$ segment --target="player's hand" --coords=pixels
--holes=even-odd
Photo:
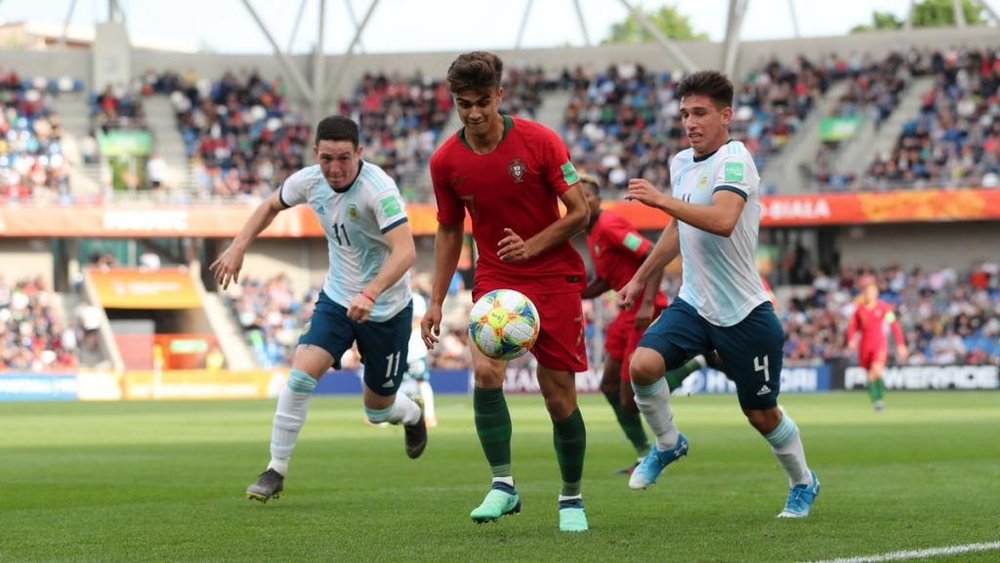
[[[357,293],[352,299],[346,315],[351,319],[359,323],[365,323],[369,318],[372,310],[374,306],[374,302],[363,294]]]
[[[618,305],[624,308],[630,307],[645,285],[633,279],[626,284],[622,289],[618,291]]]
[[[905,362],[909,356],[908,350],[905,345],[899,345],[897,348],[897,361],[901,363]]]
[[[662,193],[648,181],[644,179],[634,179],[629,180],[625,199],[631,201],[637,201],[651,207],[661,208],[663,200],[671,196]]]
[[[847,346],[848,351],[852,353],[856,352],[858,348],[858,344],[856,340],[852,339],[848,341]]]
[[[238,275],[242,267],[244,256],[244,251],[236,246],[231,244],[209,267],[216,282],[220,285],[223,290],[227,289],[230,283],[234,284],[238,283]]]
[[[652,322],[655,309],[652,303],[646,303],[644,302],[637,311],[635,321],[636,328],[642,330],[648,327]]]
[[[435,345],[440,339],[440,325],[442,317],[441,306],[431,304],[428,308],[420,324],[421,334],[422,339],[428,350],[433,350]]]
[[[501,261],[509,263],[520,262],[530,259],[533,255],[528,243],[510,228],[504,228],[506,236],[498,242],[498,255]]]

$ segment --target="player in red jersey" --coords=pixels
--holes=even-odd
[[[897,348],[897,358],[901,361],[905,360],[908,353],[900,326],[890,305],[879,299],[879,289],[874,276],[865,276],[858,282],[863,292],[848,327],[847,338],[849,351],[853,352],[857,351],[860,365],[867,370],[868,375],[869,395],[874,409],[878,412],[884,409],[884,397],[885,387],[883,376],[888,350],[887,334],[891,327]],[[855,336],[860,330],[860,346]]]
[[[421,325],[423,340],[430,349],[439,340],[443,301],[460,255],[466,211],[470,216],[478,254],[473,292],[474,300],[496,288],[516,289],[530,298],[539,310],[541,332],[531,351],[538,363],[537,377],[554,429],[554,443],[563,483],[559,499],[560,530],[582,532],[588,528],[580,492],[586,440],[585,426],[576,402],[575,373],[587,369],[581,296],[586,274],[583,260],[570,244],[570,239],[585,228],[588,214],[586,200],[566,147],[555,133],[539,124],[501,114],[503,61],[493,53],[473,52],[460,55],[449,67],[447,78],[463,128],[444,142],[431,158],[430,170],[438,207],[434,273],[429,307]],[[476,523],[491,522],[522,509],[512,476],[510,447],[512,426],[503,390],[507,362],[488,358],[471,345],[475,383],[473,402],[477,434],[493,475],[493,484],[483,503],[469,514]],[[565,205],[566,213],[560,216],[559,201]]]
[[[655,271],[645,288],[657,288],[654,292],[645,290],[630,307],[621,310],[615,319],[605,328],[605,348],[607,352],[600,389],[612,407],[621,428],[635,449],[640,460],[648,453],[650,445],[633,394],[626,360],[630,358],[645,330],[668,304],[666,296],[658,289],[663,273]],[[599,180],[591,175],[581,174],[581,180],[587,200],[590,217],[587,233],[587,247],[593,264],[594,276],[582,294],[585,299],[595,298],[610,290],[618,291],[629,282],[653,247],[652,243],[638,232],[628,220],[615,212],[602,210]],[[705,357],[700,355],[666,376],[671,391],[679,386],[685,377],[705,366]],[[618,473],[630,474],[637,462]]]

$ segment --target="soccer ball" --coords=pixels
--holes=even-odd
[[[538,311],[529,298],[517,291],[509,289],[498,289],[485,294],[474,305],[470,313],[469,332],[472,342],[487,356],[496,359],[510,360],[524,355],[534,344],[539,334],[540,322]]]

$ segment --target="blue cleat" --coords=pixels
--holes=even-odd
[[[560,532],[585,532],[589,528],[583,502],[581,498],[576,498],[572,499],[559,501]]]
[[[777,517],[780,518],[804,518],[808,516],[814,502],[820,491],[820,483],[815,472],[811,472],[812,480],[812,485],[799,484],[791,488],[786,501],[784,509]]]
[[[675,447],[666,451],[661,451],[654,445],[647,456],[642,460],[632,473],[629,480],[629,488],[634,489],[644,489],[654,484],[667,465],[687,455],[688,451],[688,443],[684,435],[680,435]]]
[[[493,522],[504,516],[520,513],[522,504],[517,493],[514,488],[502,483],[495,482],[481,504],[470,513],[471,519],[478,524]]]

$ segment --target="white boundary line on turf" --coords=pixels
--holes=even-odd
[[[860,556],[830,560],[817,561],[813,563],[873,563],[914,559],[920,559],[944,555],[948,556],[966,553],[1000,550],[1000,542],[990,542],[986,543],[970,544],[918,550],[899,551],[876,555]]]

